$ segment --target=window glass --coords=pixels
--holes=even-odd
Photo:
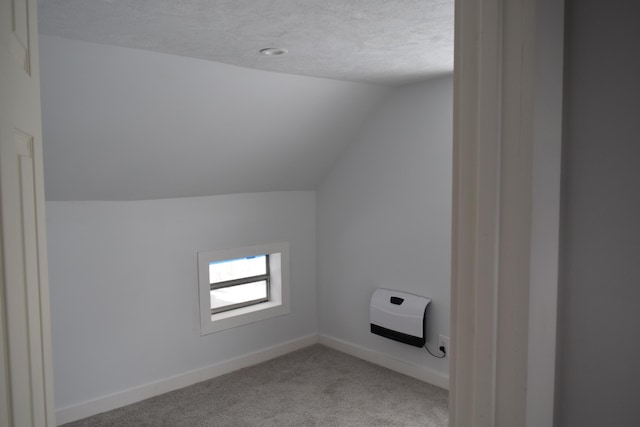
[[[211,299],[211,309],[218,309],[227,306],[245,303],[252,301],[262,301],[268,299],[267,280],[263,280],[261,281],[233,286],[216,289],[210,291]]]
[[[210,294],[210,306],[213,313],[217,313],[269,301],[269,282],[268,255],[258,255],[241,258],[209,262]]]
[[[209,279],[211,284],[266,274],[267,272],[266,255],[259,255],[250,257],[228,260],[218,261],[209,263]]]

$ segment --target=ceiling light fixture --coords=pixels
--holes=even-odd
[[[286,49],[270,47],[271,48],[264,48],[259,51],[261,54],[269,56],[278,56],[286,54],[288,52]]]

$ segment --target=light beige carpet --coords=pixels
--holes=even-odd
[[[66,425],[67,427],[138,426],[170,427],[239,426],[371,426],[444,427],[448,425],[448,392],[444,390],[320,345],[314,345],[270,361],[124,407]]]

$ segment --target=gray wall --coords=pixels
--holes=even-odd
[[[316,295],[315,192],[276,192],[143,201],[109,202],[47,202],[47,231],[50,274],[55,400],[59,409],[185,373],[317,332]],[[290,314],[204,336],[200,334],[197,269],[197,251],[216,250],[280,241],[290,241]]]
[[[640,422],[639,386],[640,382],[640,24],[640,6],[634,1],[568,0],[566,28],[565,137],[563,173],[563,202],[557,393],[557,425],[562,427],[609,426],[637,426]]]
[[[404,87],[396,91],[367,124],[354,142],[343,155],[318,190],[318,297],[320,333],[366,348],[432,371],[441,376],[448,377],[448,359],[440,360],[432,358],[425,350],[383,338],[369,333],[369,306],[371,295],[376,288],[383,287],[423,295],[434,300],[428,311],[428,338],[430,347],[435,350],[438,334],[449,335],[452,167],[452,77],[447,77]]]

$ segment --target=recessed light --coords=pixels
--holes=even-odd
[[[273,56],[277,56],[286,54],[288,52],[286,49],[280,48],[275,48],[271,47],[269,48],[265,48],[260,50],[260,52],[264,55]]]

